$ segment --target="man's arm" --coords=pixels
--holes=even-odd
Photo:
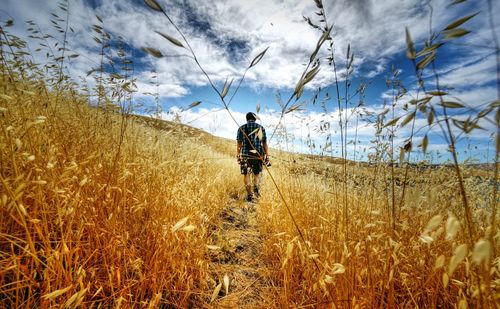
[[[267,143],[265,140],[262,145],[263,147],[264,153],[263,160],[263,164],[268,167],[272,165],[271,164],[269,160],[269,156]]]
[[[243,143],[244,142],[239,141],[237,141],[237,156],[238,158],[241,152],[241,150]]]
[[[266,157],[269,156],[269,152],[267,152],[267,141],[266,128],[265,130],[263,126],[262,128],[262,148],[264,148],[264,154]]]
[[[264,152],[264,155],[266,156],[270,155],[268,154],[267,137],[266,132],[264,127],[262,127],[263,138],[262,139],[262,144]]]

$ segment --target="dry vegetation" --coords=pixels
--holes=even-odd
[[[205,307],[225,305],[236,288],[241,298],[232,299],[234,306],[357,308],[500,307],[500,261],[498,257],[500,234],[493,218],[499,203],[492,202],[495,172],[459,166],[471,211],[469,224],[454,168],[418,169],[380,163],[371,166],[345,163],[346,159],[329,159],[276,152],[273,167],[265,173],[263,195],[255,211],[242,201],[244,189],[234,157],[234,143],[186,126],[128,114],[126,106],[127,80],[108,85],[114,95],[103,95],[104,79],[97,79],[99,107],[89,105],[89,95],[66,80],[58,66],[52,67],[56,79],[44,79],[41,72],[15,50],[25,50],[1,29],[2,55],[0,86],[0,306],[5,307],[149,307]],[[220,256],[232,256],[235,246],[233,237],[253,251],[221,262]],[[236,272],[253,260],[259,260],[246,274]],[[259,302],[242,297],[246,293],[260,297]],[[228,222],[228,214],[241,217]],[[245,224],[235,227],[234,221],[243,220]],[[245,241],[245,228],[252,233]]]
[[[183,130],[165,132],[148,127],[141,122],[91,108],[73,97],[60,95],[61,104],[56,104],[54,94],[45,95],[25,85],[8,83],[10,90],[2,95],[1,181],[1,301],[4,305],[17,307],[50,306],[56,303],[74,307],[78,304],[123,304],[133,305],[165,303],[185,307],[192,295],[204,290],[207,284],[207,262],[205,258],[209,236],[208,223],[216,224],[218,213],[231,193],[236,191],[237,179],[233,166],[226,164],[207,164],[206,157],[218,155],[209,146],[199,143],[196,135],[186,138]],[[129,122],[121,147],[117,148],[122,120]],[[180,223],[173,232],[173,224],[184,218]],[[45,108],[48,102],[54,109]]]
[[[376,178],[374,168],[353,167],[349,172],[348,213],[349,222],[345,223],[340,205],[342,205],[341,182],[334,179],[341,176],[340,166],[327,166],[336,177],[323,177],[310,173],[297,174],[284,167],[274,172],[277,176],[282,189],[303,232],[306,243],[302,242],[275,194],[268,194],[260,204],[262,226],[269,236],[265,244],[265,255],[280,272],[280,281],[285,289],[274,294],[284,304],[292,303],[296,305],[325,304],[332,300],[339,306],[355,305],[378,307],[393,305],[404,307],[429,307],[457,305],[462,302],[477,304],[478,296],[476,270],[482,283],[484,307],[498,305],[499,260],[484,259],[477,267],[478,252],[472,255],[465,249],[467,238],[463,220],[463,213],[452,172],[448,169],[424,173],[414,171],[411,179],[417,183],[408,189],[405,203],[398,213],[396,227],[392,229],[389,188],[389,179],[384,179],[383,174],[389,175],[388,167],[378,167],[380,175]],[[470,184],[470,198],[474,203],[474,225],[481,237],[487,237],[489,215],[487,197],[491,189]],[[357,185],[357,178],[368,181]],[[316,260],[319,265],[319,270],[312,261]],[[432,183],[441,180],[439,187]],[[349,224],[349,229],[345,230],[345,224]]]
[[[222,245],[212,243],[214,228],[221,220],[219,215],[231,196],[243,194],[236,165],[229,154],[232,144],[194,129],[166,123],[163,128],[153,128],[149,119],[126,118],[92,108],[74,97],[59,95],[62,104],[56,104],[54,94],[45,95],[29,85],[6,82],[2,85],[11,89],[2,95],[2,148],[1,301],[6,306],[50,306],[60,304],[89,306],[93,304],[135,306],[167,304],[183,307],[202,301],[210,303],[211,291],[222,278],[211,278],[208,245]],[[353,184],[357,177],[364,180],[374,178],[374,168],[351,166],[349,181],[349,209],[350,227],[346,234],[342,221],[340,188],[340,165],[316,161],[316,169],[328,169],[329,177],[310,172],[296,173],[297,166],[309,171],[314,158],[303,158],[301,162],[290,164],[292,157],[282,154],[283,161],[275,161],[272,171],[307,241],[301,241],[269,180],[257,210],[263,244],[261,259],[272,269],[273,286],[268,288],[268,294],[278,307],[325,304],[331,301],[342,307],[348,304],[380,307],[392,303],[401,306],[451,306],[462,301],[477,302],[478,293],[476,279],[480,278],[483,289],[483,302],[498,303],[499,261],[479,255],[480,266],[476,266],[468,249],[452,271],[458,248],[466,242],[462,212],[450,169],[422,173],[415,171],[412,178],[420,183],[409,190],[395,230],[391,229],[385,179],[381,176],[375,177],[375,184]],[[471,186],[475,225],[479,235],[486,235],[489,212],[485,199],[490,191]],[[119,154],[117,145],[122,120],[128,124]],[[221,152],[212,149],[212,144],[228,150]],[[432,242],[422,239],[424,234],[434,238]]]

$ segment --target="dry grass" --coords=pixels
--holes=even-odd
[[[342,212],[341,182],[334,179],[341,179],[341,167],[317,162],[316,171],[328,168],[329,177],[315,173],[297,173],[295,166],[292,172],[286,165],[275,172],[279,177],[279,183],[306,238],[306,244],[300,241],[284,209],[279,206],[279,197],[274,192],[266,194],[260,204],[262,228],[266,233],[265,254],[274,268],[280,270],[276,278],[284,290],[277,290],[275,296],[279,301],[280,306],[316,306],[333,302],[337,306],[384,307],[388,306],[407,307],[451,307],[465,302],[472,306],[480,306],[477,282],[477,275],[481,283],[483,307],[498,307],[500,259],[496,258],[492,263],[486,262],[492,252],[488,252],[478,266],[472,260],[480,253],[471,254],[472,248],[468,247],[466,257],[459,259],[456,251],[459,246],[468,242],[456,182],[450,169],[444,168],[433,171],[413,171],[404,206],[398,215],[396,230],[391,230],[390,217],[389,167],[378,166],[379,177],[373,185],[373,167],[350,167],[349,172],[349,228],[346,236]],[[470,169],[467,180],[470,198],[474,206],[474,222],[481,239],[487,239],[489,234],[488,221],[490,217],[489,200],[492,187],[485,184],[493,175],[476,176],[484,172]],[[459,261],[455,270],[451,270],[452,260]],[[313,258],[320,266],[318,270],[313,262]],[[478,182],[475,177],[486,177]]]
[[[498,202],[493,201],[494,172],[458,166],[464,181],[464,189],[452,168],[425,169],[411,167],[407,170],[379,162],[371,166],[348,162],[346,153],[339,159],[272,152],[275,158],[271,172],[277,186],[265,175],[263,193],[254,218],[242,220],[249,226],[241,228],[227,222],[227,212],[241,213],[244,204],[232,201],[241,197],[244,190],[234,156],[235,144],[187,126],[126,114],[127,88],[132,81],[125,78],[107,81],[101,71],[93,91],[100,108],[90,107],[89,98],[63,78],[63,60],[52,55],[55,66],[38,69],[23,61],[25,46],[2,32],[2,42],[10,51],[1,50],[0,105],[0,305],[4,307],[162,307],[217,306],[242,301],[241,306],[258,307],[383,307],[459,307],[500,307],[500,268],[498,227],[490,225]],[[298,88],[285,105],[281,117],[299,106],[287,106],[317,72],[319,64],[311,57]],[[214,258],[213,246],[222,247],[221,254],[234,252],[234,238],[250,248],[224,264]],[[228,271],[234,283],[234,295],[223,293],[222,283]],[[229,112],[225,98],[229,85],[221,92],[211,83]],[[147,0],[149,6],[169,17],[153,0]],[[472,209],[472,223],[467,227],[465,212]],[[318,43],[314,55],[328,37],[329,29]],[[247,70],[263,58],[265,50],[254,59]],[[467,208],[463,203],[464,192],[468,198]],[[251,280],[257,275],[266,280]]]
[[[222,226],[220,215],[230,196],[238,196],[242,191],[237,167],[230,156],[232,144],[192,128],[154,121],[146,118],[131,118],[89,107],[77,98],[63,93],[45,95],[33,86],[3,81],[8,91],[2,96],[1,181],[1,301],[4,306],[49,307],[56,305],[156,306],[160,304],[183,307],[193,303],[209,303],[213,289],[220,278],[213,278],[212,263],[206,245],[213,243],[214,227]],[[460,245],[467,243],[456,183],[449,168],[422,171],[411,169],[405,204],[398,215],[396,230],[392,230],[390,222],[389,167],[348,166],[349,208],[349,228],[346,236],[342,212],[341,165],[310,157],[282,154],[274,162],[272,171],[306,239],[306,243],[301,241],[275,190],[266,178],[264,194],[257,211],[263,247],[260,258],[270,272],[266,289],[276,307],[325,305],[332,302],[339,307],[353,306],[446,307],[458,305],[465,301],[471,305],[478,304],[477,277],[481,283],[484,306],[498,304],[500,261],[484,258],[477,267],[471,246],[452,273],[449,269]],[[488,238],[489,203],[491,172],[469,169],[465,174],[471,201],[474,207],[474,221],[479,238]],[[119,153],[118,148],[123,121],[127,124]],[[172,232],[173,226],[185,217],[177,231]],[[454,219],[460,224],[452,238]]]
[[[6,306],[45,307],[65,303],[71,307],[81,304],[87,306],[94,304],[139,306],[161,302],[181,307],[187,306],[192,295],[205,291],[208,280],[206,252],[210,232],[207,228],[210,222],[217,222],[217,214],[225,204],[229,194],[237,190],[235,167],[222,160],[214,164],[205,158],[221,156],[191,133],[188,139],[181,128],[168,134],[112,113],[106,113],[89,107],[75,98],[59,96],[62,103],[53,102],[55,95],[50,93],[48,99],[34,88],[29,93],[22,84],[8,84],[13,90],[3,94],[1,101],[1,186],[0,247],[0,302]],[[129,121],[119,155],[117,146],[122,121]],[[177,231],[172,232],[173,225],[186,216],[188,222]],[[54,109],[46,108],[47,103]]]

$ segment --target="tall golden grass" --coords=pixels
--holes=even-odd
[[[62,303],[68,307],[121,304],[133,307],[167,305],[185,307],[193,296],[206,290],[208,279],[206,252],[212,225],[217,223],[217,214],[226,203],[229,195],[236,193],[238,184],[233,166],[223,160],[213,164],[205,158],[221,156],[208,145],[199,141],[199,136],[185,133],[182,127],[168,132],[151,128],[145,120],[128,118],[112,112],[106,113],[91,107],[77,98],[61,93],[57,95],[60,102],[55,102],[56,94],[37,91],[25,84],[9,82],[4,76],[1,87],[11,89],[1,94],[1,150],[0,283],[0,303],[7,307],[50,307]],[[117,142],[123,133],[123,141],[119,155]],[[124,134],[120,124],[130,122]]]
[[[197,300],[210,301],[209,259],[206,254],[221,211],[230,197],[242,192],[237,167],[230,156],[230,144],[193,129],[177,125],[151,125],[158,120],[128,117],[92,108],[77,98],[60,94],[61,103],[50,102],[56,98],[51,92],[47,95],[24,84],[8,83],[3,79],[3,85],[13,90],[2,94],[1,182],[1,301],[4,306],[43,307],[64,304],[70,307],[98,305],[138,307],[168,305],[185,307]],[[379,176],[375,183],[369,184],[374,167],[348,166],[351,227],[348,243],[342,224],[340,182],[342,170],[339,165],[304,157],[291,164],[293,158],[283,154],[272,169],[308,242],[300,242],[275,190],[266,178],[264,193],[258,208],[264,247],[261,258],[273,269],[275,303],[277,307],[298,306],[325,306],[332,301],[337,307],[356,306],[384,307],[392,304],[402,307],[452,306],[477,303],[478,290],[474,269],[479,269],[485,305],[498,303],[499,259],[491,260],[490,248],[480,241],[463,255],[463,244],[467,243],[459,201],[449,169],[443,168],[433,171],[413,172],[414,187],[410,188],[395,231],[391,229],[386,180]],[[483,206],[491,188],[473,180],[492,178],[488,173],[471,170],[468,178],[475,208],[474,218],[478,230],[487,233],[488,210]],[[128,122],[120,155],[116,155],[122,121]],[[320,271],[314,266],[313,259],[320,265]],[[216,144],[222,152],[211,149]]]
[[[478,176],[482,171],[470,170],[466,173],[470,198],[474,206],[474,224],[481,237],[472,248],[467,245],[468,238],[452,168],[443,168],[433,171],[412,171],[411,188],[407,188],[406,201],[398,216],[395,231],[391,225],[390,193],[387,189],[390,176],[370,184],[374,167],[348,166],[349,207],[350,227],[346,236],[343,224],[341,185],[342,167],[318,162],[316,169],[329,167],[329,178],[315,173],[298,173],[285,167],[275,172],[279,178],[280,187],[289,200],[292,210],[307,239],[306,243],[301,242],[284,210],[279,205],[279,198],[275,192],[266,194],[260,203],[262,228],[266,235],[264,257],[274,265],[276,279],[282,288],[276,290],[275,296],[281,306],[331,306],[332,300],[336,307],[451,307],[455,306],[490,307],[498,306],[500,262],[497,256],[493,261],[492,248],[488,241],[490,210],[486,205],[492,188],[483,182],[492,178],[492,172],[487,176]],[[379,173],[390,175],[390,167],[379,167]],[[482,300],[480,303],[477,279],[481,282]],[[313,259],[321,266],[319,272],[315,265]]]
[[[104,79],[103,63],[96,82],[97,107],[91,107],[88,96],[63,75],[63,61],[55,59],[54,71],[48,77],[23,57],[24,45],[6,34],[2,27],[2,44],[11,48],[11,52],[1,51],[0,96],[0,304],[5,307],[178,307],[203,306],[216,299],[225,278],[212,278],[209,250],[217,249],[213,236],[223,227],[220,216],[227,204],[244,192],[233,154],[236,145],[186,126],[130,115],[125,107],[131,81],[119,76],[120,82]],[[279,307],[459,307],[499,307],[500,261],[498,257],[499,229],[495,226],[497,201],[491,201],[498,173],[458,165],[433,169],[406,166],[395,167],[392,148],[390,165],[380,160],[372,166],[349,163],[344,148],[341,159],[336,160],[281,153],[265,177],[263,192],[257,210],[263,249],[260,258],[271,272],[265,295],[273,295],[266,303]],[[300,95],[319,69],[316,53],[331,34],[327,24],[308,65],[280,117],[301,106],[288,104]],[[218,90],[198,62],[185,37],[178,31],[227,110],[231,99],[224,99],[232,83],[226,82],[222,91]],[[149,0],[145,3],[171,20],[156,1]],[[258,63],[265,54],[265,49],[252,62],[247,70]],[[178,46],[184,44],[163,33],[164,38]],[[110,39],[101,27],[98,32],[103,40]],[[322,3],[318,0],[317,5],[323,15]],[[159,56],[154,48],[148,51]]]

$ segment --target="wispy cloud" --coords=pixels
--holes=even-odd
[[[492,54],[482,59],[477,60],[475,59],[467,59],[470,61],[463,63],[455,63],[444,68],[440,73],[441,76],[440,81],[443,86],[450,87],[474,87],[483,86],[491,83],[496,80],[496,63],[494,55]]]
[[[319,18],[315,14],[316,8],[313,1],[297,0],[284,2],[275,0],[231,1],[201,2],[192,0],[180,2],[161,2],[171,17],[186,34],[201,63],[216,82],[224,81],[227,77],[241,74],[254,56],[265,48],[270,47],[265,59],[248,74],[246,83],[266,86],[270,88],[293,88],[304,68],[304,64],[321,34],[307,25],[301,16],[311,16],[317,23]],[[422,41],[428,34],[429,8],[415,0],[402,2],[397,0],[383,1],[364,0],[326,2],[327,21],[334,26],[334,49],[341,64],[349,43],[356,58],[355,66],[371,78],[382,72],[388,60],[404,49],[404,28],[409,28],[416,42]],[[92,8],[86,0],[70,1],[70,23],[76,31],[69,39],[69,47],[89,56],[96,62],[100,60],[94,52],[97,48],[92,38],[91,26],[96,20],[96,13],[103,18],[105,29],[114,35],[122,37],[132,48],[155,47],[167,55],[186,54],[186,51],[171,44],[153,31],[161,31],[180,38],[173,28],[163,17],[137,1],[102,1]],[[207,82],[191,59],[185,57],[169,58],[159,59],[149,58],[149,67],[167,73],[162,80],[163,84],[172,83],[174,87],[206,84]],[[37,1],[18,1],[8,0],[5,6],[19,20],[35,19],[45,31],[50,31],[50,12],[57,12],[57,5],[42,5]],[[459,15],[458,9],[448,6],[445,0],[433,2],[433,25],[438,29]],[[326,85],[333,81],[333,72],[326,67],[319,74],[311,86]],[[483,36],[485,24],[477,22],[481,29],[479,37]]]
[[[219,0],[212,2],[189,0],[159,1],[187,37],[200,62],[215,83],[219,86],[228,78],[240,76],[254,57],[265,48],[269,48],[263,60],[248,72],[244,86],[254,88],[264,87],[272,90],[293,89],[321,33],[307,25],[302,16],[312,17],[313,22],[320,22],[314,0],[262,0],[240,1]],[[161,15],[151,10],[140,1],[128,0],[89,1],[73,0],[69,2],[69,24],[75,30],[68,38],[68,48],[81,55],[67,64],[72,77],[83,76],[100,62],[99,47],[93,40],[92,24],[97,23],[96,14],[103,18],[103,28],[115,38],[121,37],[126,43],[126,54],[134,60],[134,76],[137,80],[138,98],[144,97],[144,93],[157,93],[162,98],[182,98],[191,94],[193,86],[207,86],[207,81],[185,49],[173,45],[154,31],[161,31],[181,40],[177,32]],[[341,0],[337,1],[324,1],[328,24],[333,25],[334,50],[339,68],[339,78],[343,72],[346,51],[349,44],[355,56],[353,75],[357,78],[382,78],[388,66],[404,54],[406,26],[419,49],[428,36],[430,24],[436,30],[443,29],[448,23],[465,14],[461,5],[451,6],[447,0],[432,1],[432,20],[430,7],[418,0],[401,1],[397,0],[378,1],[372,0]],[[492,84],[495,79],[495,65],[491,50],[491,32],[487,19],[486,0],[465,3],[468,12],[482,11],[464,26],[474,29],[472,34],[454,42],[448,43],[438,57],[440,81],[443,85],[455,88],[453,95],[475,108],[495,99],[495,89]],[[56,1],[7,0],[2,2],[2,9],[10,14],[17,22],[12,32],[26,38],[23,21],[34,19],[44,33],[54,33],[57,40],[62,40],[62,34],[53,31],[50,12],[54,12],[64,17],[58,9]],[[324,143],[324,135],[316,130],[325,116],[333,125],[339,121],[335,112],[325,115],[312,110],[287,116],[287,131],[302,141],[309,135],[311,140],[317,144]],[[221,136],[232,138],[237,127],[227,117],[226,112],[207,109],[196,109],[182,113],[182,119],[188,122],[198,117],[192,124]],[[310,86],[314,87],[331,85],[334,80],[333,71],[322,58],[321,70]],[[359,137],[367,141],[374,136],[374,128],[362,119],[358,131]],[[159,49],[166,57],[158,59],[140,52],[141,47],[153,47]],[[367,99],[372,110],[377,113],[381,89],[378,93]],[[262,121],[269,126],[277,125],[277,117],[263,114]],[[244,122],[244,113],[234,112],[240,122]],[[45,54],[38,54],[37,61],[44,62]],[[495,4],[493,15],[498,16],[500,8]],[[28,38],[33,50],[39,44]],[[424,125],[425,117],[420,115],[416,119]],[[355,134],[354,128],[348,127],[349,135]],[[86,82],[92,85],[94,78],[88,77]],[[169,120],[173,114],[165,113],[164,117]],[[414,83],[407,75],[405,82]],[[324,50],[321,55],[325,57],[328,51]],[[152,78],[153,70],[158,78]],[[48,39],[54,45],[56,40]],[[3,21],[10,17],[2,16]],[[339,133],[332,129],[334,135]]]

